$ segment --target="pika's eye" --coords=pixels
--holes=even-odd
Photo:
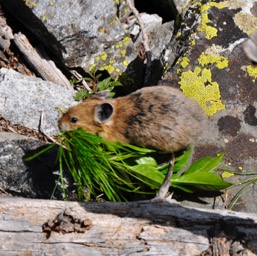
[[[76,123],[78,120],[78,118],[74,117],[73,116],[70,120],[71,123]]]

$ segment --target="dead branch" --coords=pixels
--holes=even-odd
[[[68,80],[56,66],[54,62],[49,59],[44,52],[39,53],[39,51],[34,48],[30,43],[25,35],[20,32],[18,34],[14,34],[14,41],[17,46],[19,49],[24,55],[30,65],[40,74],[42,78],[48,81],[64,86],[69,89],[72,89]],[[43,58],[39,55],[44,55],[44,57]]]

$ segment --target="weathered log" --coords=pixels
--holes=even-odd
[[[16,34],[14,34],[14,41],[17,46],[19,49],[24,55],[30,65],[39,73],[42,78],[46,80],[66,87],[67,88],[71,88],[70,84],[68,80],[56,66],[54,62],[49,59],[44,52],[39,53],[30,43],[26,36],[20,32]]]
[[[152,203],[148,201],[121,203],[100,202],[96,203],[86,203],[40,200],[10,198],[0,198],[0,255],[120,255],[253,255],[257,254],[257,215],[253,214],[224,211],[199,209],[184,207],[178,204],[165,202],[159,203]]]

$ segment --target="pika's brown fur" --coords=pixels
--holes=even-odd
[[[194,101],[186,97],[182,92],[177,89],[165,86],[156,86],[152,87],[147,87],[136,91],[127,96],[114,99],[107,99],[94,97],[86,99],[84,102],[76,106],[72,107],[59,119],[58,123],[60,130],[64,131],[78,128],[82,128],[89,133],[96,134],[111,142],[118,141],[132,144],[144,147],[153,148],[166,152],[174,152],[183,149],[195,143],[202,134],[206,118],[203,109]]]

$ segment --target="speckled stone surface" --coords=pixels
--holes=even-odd
[[[225,152],[223,167],[241,172],[246,170],[251,171],[257,170],[257,118],[256,113],[257,101],[257,69],[247,57],[243,49],[243,43],[253,31],[257,28],[256,1],[250,0],[240,1],[236,0],[226,1],[212,1],[202,0],[193,2],[181,15],[181,23],[176,35],[177,43],[174,50],[179,51],[179,57],[175,65],[166,73],[165,77],[182,90],[187,96],[196,100],[204,109],[209,121],[204,138],[195,150],[195,157],[214,156],[221,152]],[[249,186],[234,209],[241,210],[257,211],[256,194],[256,186]],[[222,201],[219,207],[225,207],[239,188],[225,192],[223,199],[216,199]],[[233,181],[246,180],[250,176],[233,176],[228,179]]]

